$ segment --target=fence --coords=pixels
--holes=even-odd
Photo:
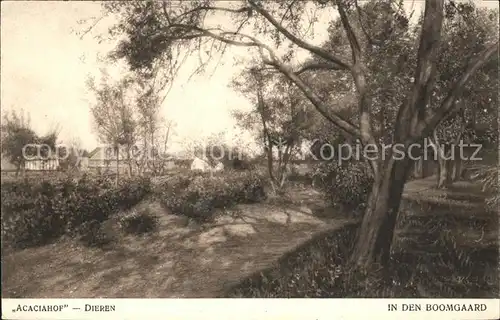
[[[57,170],[59,166],[59,161],[56,159],[51,159],[49,160],[32,160],[26,161],[24,166],[25,170],[46,171],[50,171]]]

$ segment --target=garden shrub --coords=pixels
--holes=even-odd
[[[264,177],[255,172],[250,172],[247,174],[242,174],[241,179],[233,176],[233,179],[237,180],[232,183],[237,182],[241,183],[241,187],[236,190],[242,190],[236,195],[240,195],[239,202],[246,203],[257,203],[263,201],[266,197],[264,188],[265,182]]]
[[[79,241],[88,247],[97,247],[103,249],[108,245],[113,244],[116,240],[115,235],[111,233],[106,232],[105,228],[103,228],[103,224],[97,220],[93,220],[82,223],[79,227]]]
[[[489,193],[489,195],[485,202],[487,208],[493,212],[497,212],[500,204],[500,198],[498,178],[499,171],[498,167],[494,167],[482,168],[475,175],[475,179],[481,183],[483,192]]]
[[[373,178],[370,172],[367,164],[359,161],[345,161],[340,164],[336,161],[326,163],[322,163],[316,171],[321,181],[320,187],[324,192],[328,201],[332,204],[339,204],[351,208],[355,208],[366,204],[371,188],[373,182]]]
[[[287,178],[288,181],[293,182],[300,183],[306,185],[312,185],[313,181],[313,173],[309,166],[306,164],[301,164],[297,165],[291,165],[290,168],[290,172]]]
[[[139,235],[148,233],[153,231],[157,229],[158,223],[158,218],[151,213],[148,208],[140,212],[132,211],[132,213],[125,215],[121,217],[119,223],[123,231],[128,234],[132,234]]]
[[[212,218],[216,209],[225,209],[239,203],[253,203],[262,201],[265,197],[264,184],[264,179],[257,173],[250,171],[231,171],[233,170],[213,175],[200,173],[187,173],[183,176],[178,176],[171,179],[167,179],[157,191],[163,205],[167,208],[174,214],[181,214],[200,221],[206,221]]]
[[[109,215],[119,210],[128,208],[139,202],[151,191],[150,181],[142,178],[123,180],[117,187],[111,179],[83,177],[79,179],[66,178],[46,180],[34,180],[28,179],[4,182],[1,189],[2,239],[16,246],[29,246],[43,244],[64,234],[74,235],[75,232],[79,232],[84,225],[93,221],[101,222],[107,219]]]
[[[238,149],[240,148],[217,143],[218,144],[211,144],[207,145],[204,151],[204,155],[206,156],[208,161],[211,166],[215,166],[219,162],[223,164],[226,170],[249,170],[256,169],[252,163],[251,158],[245,151]]]

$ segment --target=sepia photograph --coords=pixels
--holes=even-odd
[[[181,0],[133,1],[1,1],[1,187],[2,299],[227,298],[314,298],[499,299],[499,193],[498,187],[499,9],[497,1],[420,0],[238,0]],[[465,319],[500,313],[480,302],[456,302],[381,306],[388,311],[469,312]],[[68,304],[21,306],[16,302],[9,312],[59,311]],[[80,306],[86,312],[112,312],[115,307],[99,299]]]

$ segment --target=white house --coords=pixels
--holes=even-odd
[[[206,172],[211,171],[212,168],[211,167],[207,160],[197,157],[195,157],[191,164],[191,165],[190,169],[193,171],[197,171]]]
[[[220,172],[224,170],[224,166],[222,162],[219,162],[213,169],[214,172]]]

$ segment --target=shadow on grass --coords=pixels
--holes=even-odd
[[[496,216],[482,212],[468,218],[452,215],[453,207],[446,210],[427,212],[424,216],[404,211],[397,226],[406,233],[400,233],[395,237],[390,264],[384,269],[373,269],[366,275],[354,274],[346,268],[346,262],[350,254],[360,223],[348,224],[339,230],[322,233],[284,255],[275,266],[258,272],[227,288],[224,293],[223,297],[286,298],[338,298],[351,297],[406,298],[410,297],[435,298],[495,298],[499,295],[498,268],[498,232]]]

